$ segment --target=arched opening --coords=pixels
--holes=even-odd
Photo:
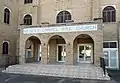
[[[48,51],[49,63],[54,63],[61,62],[65,62],[66,60],[66,43],[64,38],[58,35],[54,35],[56,36],[52,36],[49,40]]]
[[[27,25],[32,25],[32,16],[28,14],[26,16],[25,14],[24,20],[24,24]]]
[[[56,23],[66,23],[67,20],[71,20],[71,14],[67,11],[60,11],[62,12],[58,13],[56,20]]]
[[[4,55],[8,55],[8,47],[9,49],[8,45],[9,46],[8,42],[3,42],[3,50],[2,54]]]
[[[5,8],[4,13],[4,23],[9,24],[10,22],[10,12],[8,8]]]
[[[73,44],[73,48],[74,58],[75,64],[76,62],[79,63],[94,63],[94,41],[93,40],[89,35],[85,34],[80,34],[82,35],[77,36],[74,41]]]
[[[37,37],[33,36],[29,38],[28,38],[25,45],[25,62],[28,63],[36,62],[40,62],[41,58],[41,43],[39,39]]]
[[[116,22],[116,9],[112,6],[108,6],[104,8],[103,11],[103,22]]]

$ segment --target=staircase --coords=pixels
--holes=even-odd
[[[37,64],[30,64],[16,65],[10,66],[5,70],[1,71],[7,73],[22,74],[37,75],[51,76],[60,77],[66,77],[75,78],[90,79],[106,80],[110,80],[110,78],[107,74],[105,75],[104,76],[103,70],[99,67],[92,64],[87,64],[71,65],[43,65],[39,64],[35,63]]]

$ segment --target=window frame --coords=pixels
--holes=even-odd
[[[26,14],[25,16],[24,14],[23,21],[24,25],[32,25],[32,15],[30,14]],[[31,16],[29,18],[26,16]]]
[[[33,3],[33,0],[24,0],[24,4],[29,4]]]
[[[116,8],[113,6],[107,6],[103,9],[102,13],[103,21],[104,23],[109,22],[116,22]]]
[[[9,50],[10,44],[9,46],[9,41],[3,41],[2,46],[2,54],[5,55],[9,55]],[[7,49],[7,53],[3,53],[5,52],[4,49],[4,45],[3,47],[4,43],[7,43],[8,45]],[[6,47],[5,48],[6,50]]]
[[[119,54],[118,45],[118,41],[103,41],[103,43],[106,42],[112,43],[110,42],[116,42],[116,48],[103,48],[103,52],[109,52],[110,54],[110,51],[115,51],[115,49],[117,53],[116,54],[116,67],[112,67],[110,64],[111,60],[110,59],[110,55],[108,56],[109,60],[108,58],[109,62],[107,67],[106,65],[106,68],[118,69],[119,67]],[[105,59],[105,56],[104,57]]]
[[[9,9],[9,8],[6,7],[4,10],[4,23],[6,24],[10,24],[10,14],[11,16],[10,12],[11,13]]]
[[[66,20],[71,20],[72,18],[72,16],[70,12],[65,10],[66,11],[61,11],[57,14],[56,19],[56,23],[66,23]]]
[[[104,43],[109,43],[109,46],[109,47],[104,49],[111,49],[118,48],[118,42],[116,41],[103,41],[103,49],[104,47]],[[112,48],[110,46],[111,46],[110,43],[113,43],[111,42],[116,42],[116,47]]]

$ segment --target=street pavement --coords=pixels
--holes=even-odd
[[[116,83],[120,83],[120,70],[109,70],[111,69],[107,70],[109,75],[111,78],[111,79],[116,81]]]
[[[44,76],[30,75],[17,74],[3,73],[0,71],[0,83],[120,83],[120,71],[113,71],[109,70],[108,72],[111,77],[111,80],[107,81],[105,80],[96,80],[82,79],[68,78],[55,77],[49,76]]]
[[[1,71],[0,76],[0,83],[117,83],[113,80],[108,81],[102,80],[95,80],[81,79],[67,78],[56,77],[46,76],[42,76],[28,75],[13,74],[3,73]]]

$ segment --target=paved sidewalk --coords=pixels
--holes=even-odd
[[[87,79],[93,79],[106,80],[110,80],[109,76],[107,74],[105,77],[101,68],[96,66],[92,64],[82,64],[75,66],[77,65],[73,66],[75,65],[49,65],[33,64],[26,64],[22,65],[16,65],[8,67],[7,69],[2,72],[10,73],[23,74],[39,75],[49,76],[62,77],[78,78]]]
[[[27,75],[17,74],[3,73],[0,72],[0,83],[117,83],[113,80],[97,80],[83,79],[68,78],[59,77],[45,76],[31,75]]]

